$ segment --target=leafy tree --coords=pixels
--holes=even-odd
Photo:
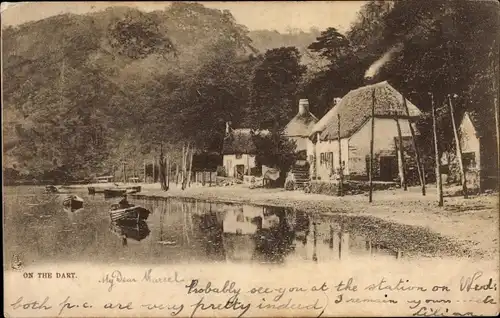
[[[257,133],[253,135],[254,142],[257,150],[256,157],[256,161],[257,165],[264,165],[273,168],[278,168],[280,171],[280,183],[283,184],[287,173],[290,169],[297,159],[296,148],[296,143],[283,135],[283,131],[274,127],[269,134],[263,134]]]
[[[257,66],[250,85],[250,98],[247,119],[247,124],[254,128],[265,129],[273,127],[275,124],[282,128],[292,118],[296,111],[297,94],[302,75],[305,73],[306,67],[300,64],[300,55],[296,47],[282,47],[277,49],[268,50],[262,58],[262,62]]]
[[[109,35],[110,45],[119,53],[133,59],[145,58],[151,54],[164,54],[176,51],[171,40],[164,34],[160,32],[158,24],[150,17],[138,11],[130,12],[122,19],[109,26]]]

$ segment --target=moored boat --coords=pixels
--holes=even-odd
[[[128,192],[127,191],[126,189],[122,189],[119,188],[115,189],[104,189],[103,192],[105,197],[119,197],[124,195]]]
[[[141,192],[141,186],[130,186],[132,187],[127,187],[126,189],[128,194],[131,194]]]
[[[88,187],[88,192],[89,194],[104,193],[104,188]]]
[[[66,208],[71,209],[71,211],[74,211],[82,208],[83,206],[84,200],[80,197],[76,195],[70,195],[64,199],[63,200],[63,206]]]
[[[141,191],[141,186],[132,186],[128,187],[123,187],[109,188],[102,190],[96,188],[90,187],[89,188],[89,194],[97,193],[101,193],[100,192],[104,193],[105,197],[115,197],[122,196],[126,194],[132,194],[137,193]],[[91,191],[95,192],[91,193]]]
[[[151,212],[143,207],[133,205],[125,208],[120,208],[116,206],[112,207],[110,211],[110,217],[112,222],[127,221],[136,221],[138,222],[146,220]]]
[[[60,192],[59,188],[55,187],[57,186],[51,185],[47,185],[45,188],[45,192],[48,193],[58,193]]]

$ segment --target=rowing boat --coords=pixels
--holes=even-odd
[[[66,208],[71,209],[71,211],[74,211],[82,208],[83,206],[84,200],[80,197],[76,195],[70,195],[64,199],[63,200],[63,206]]]
[[[138,222],[146,220],[151,212],[143,207],[137,206],[131,206],[126,208],[116,208],[110,210],[110,217],[112,222],[125,221],[132,221],[134,220]]]

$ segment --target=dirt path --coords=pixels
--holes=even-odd
[[[383,220],[400,227],[398,231],[407,231],[409,236],[422,236],[437,235],[456,242],[466,250],[472,251],[474,255],[484,258],[498,258],[499,244],[499,211],[497,194],[476,196],[470,198],[466,200],[461,197],[445,197],[445,206],[441,208],[437,206],[435,187],[428,187],[427,196],[423,197],[418,187],[409,188],[406,192],[400,189],[374,192],[372,204],[368,203],[368,195],[358,195],[341,197],[313,194],[307,194],[300,191],[285,191],[281,189],[249,189],[242,185],[227,187],[208,187],[194,186],[182,191],[174,186],[167,192],[162,191],[154,186],[144,184],[143,189],[139,196],[178,197],[186,197],[198,199],[291,207],[325,216],[338,217],[342,215],[356,216],[363,218],[362,222],[376,224],[378,220]],[[419,227],[422,231],[414,234],[412,228],[403,226]]]

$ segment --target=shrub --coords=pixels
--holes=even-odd
[[[292,180],[287,180],[285,184],[285,190],[290,191],[296,190],[295,189],[295,182]]]

